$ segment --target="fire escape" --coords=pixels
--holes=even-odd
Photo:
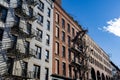
[[[3,56],[1,60],[0,59],[0,63],[2,60],[7,60],[5,61],[3,62],[6,63],[6,66],[3,66],[0,70],[0,74],[1,72],[0,77],[1,75],[2,79],[12,79],[19,80],[28,79],[32,79],[34,74],[34,72],[32,71],[28,71],[27,68],[28,67],[26,62],[24,62],[24,59],[28,58],[35,57],[35,53],[36,51],[34,49],[30,48],[30,44],[26,39],[32,40],[31,39],[36,36],[36,32],[35,29],[33,29],[31,24],[29,24],[37,19],[36,16],[35,12],[34,14],[33,7],[38,3],[33,0],[17,0],[17,3],[13,3],[16,4],[17,5],[16,8],[13,8],[9,5],[12,4],[12,3],[8,2],[10,12],[14,17],[14,21],[12,22],[11,21],[5,22],[8,24],[4,27],[8,28],[6,27],[10,26],[10,29],[8,31],[8,35],[10,36],[10,40],[12,41],[8,42],[3,42],[0,45],[0,52],[4,51],[3,52],[5,53],[2,53],[3,55],[0,54],[2,56]],[[19,62],[20,68],[16,68],[19,66],[15,64],[17,63],[15,62]],[[28,5],[25,7],[23,7],[23,4]],[[12,23],[13,23],[12,27],[11,24]],[[18,41],[22,40],[21,41],[21,42]],[[8,25],[9,24],[11,25]]]
[[[72,68],[73,66],[74,75],[74,79],[84,80],[88,80],[87,76],[86,78],[86,73],[88,70],[88,58],[89,58],[86,51],[88,46],[87,47],[85,39],[85,35],[87,31],[88,30],[81,30],[83,31],[79,31],[72,41],[72,45],[70,49],[73,54],[74,54],[74,58],[72,59],[70,64],[71,66]]]

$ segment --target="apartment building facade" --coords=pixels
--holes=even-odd
[[[0,46],[0,53],[1,62],[0,60],[1,65],[4,64],[4,66],[0,66],[1,70],[0,71],[1,78],[5,78],[16,80],[22,79],[39,80],[43,79],[46,80],[51,80],[50,74],[51,76],[52,72],[52,69],[51,71],[52,65],[52,51],[53,31],[53,1],[51,0],[5,0],[7,1],[4,0],[0,1]],[[7,75],[6,73],[7,71]]]
[[[52,71],[52,80],[67,80],[80,79],[81,75],[81,72],[78,71],[77,73],[77,77],[75,71],[73,67],[71,67],[71,61],[74,60],[75,56],[73,52],[71,52],[70,48],[72,44],[71,43],[73,42],[71,42],[77,34],[78,32],[83,30],[79,24],[68,15],[62,8],[59,3],[60,2],[55,2],[54,7],[54,12],[53,33],[53,61],[52,66],[53,64]],[[88,63],[88,68],[89,68],[85,75],[86,76],[85,80],[111,80],[112,75],[111,70],[112,72],[111,66],[110,62],[109,64],[110,59],[108,55],[86,34],[85,35],[85,42],[88,47],[87,48],[86,53],[87,51],[87,56],[89,56],[87,63]]]
[[[53,25],[54,23],[53,28],[54,26],[53,30],[53,34],[54,32],[53,37],[53,62],[52,66],[53,64],[52,71],[52,80],[71,80],[76,79],[75,77],[73,68],[70,66],[71,62],[73,59],[74,58],[70,51],[71,41],[74,38],[78,31],[81,31],[82,29],[67,13],[61,8],[60,4],[57,3],[59,2],[55,2],[54,7],[54,20]]]
[[[75,53],[71,52],[72,40],[77,36],[78,32],[83,30],[81,26],[61,8],[61,0],[5,0],[1,0],[0,3],[0,64],[3,66],[0,66],[0,74],[1,78],[16,80],[26,79],[35,80],[67,80],[80,79],[82,76],[82,72],[78,70],[78,72],[74,72],[76,68],[71,65],[71,63],[75,63],[79,68],[81,65],[79,61],[79,60],[81,56],[76,58]],[[87,51],[87,55],[90,56],[87,61],[89,70],[86,70],[85,76],[85,80],[111,80],[112,75],[111,72],[111,66],[109,62],[109,57],[86,33],[84,38],[85,42],[88,46],[86,50]],[[7,70],[8,74],[5,74]],[[52,2],[55,1],[55,3]]]
[[[89,65],[91,69],[89,70],[91,70],[89,74],[91,75],[89,75],[90,79],[97,80],[111,80],[112,78],[112,67],[109,61],[110,61],[110,58],[108,54],[101,48],[87,35],[86,36],[86,42],[89,46],[87,50],[87,52],[89,55]]]
[[[116,65],[111,61],[110,62],[112,66],[112,79],[110,80],[120,80],[120,70],[118,66]]]

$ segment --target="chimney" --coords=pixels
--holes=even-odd
[[[54,3],[55,1],[58,5],[62,6],[61,5],[62,0],[54,0]]]

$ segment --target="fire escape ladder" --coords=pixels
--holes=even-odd
[[[1,52],[0,55],[0,75],[1,77],[6,74],[7,70],[7,60],[6,62],[7,59],[4,53]]]
[[[80,60],[78,59],[78,62],[79,62],[80,66],[77,65],[77,63],[76,64],[75,63],[73,67],[74,67],[75,70],[75,77],[77,73],[76,70],[79,70],[82,71],[80,75],[82,77],[80,79],[83,78],[84,79],[85,78],[85,74],[87,69],[87,65],[86,64],[87,64],[87,61],[88,59],[87,59],[88,57],[87,56],[86,50],[87,50],[88,46],[86,45],[85,39],[84,39],[85,37],[84,37],[87,31],[87,30],[83,30],[78,32],[76,36],[74,37],[74,39],[72,40],[73,45],[72,45],[71,50],[75,55],[74,57],[77,58],[77,57],[81,57],[81,59]],[[71,62],[71,63],[73,63]],[[84,78],[83,78],[84,77]]]
[[[23,60],[19,60],[19,62],[23,73],[24,65]]]

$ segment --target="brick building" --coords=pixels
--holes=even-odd
[[[82,72],[80,71],[84,70],[80,68],[81,70],[77,72],[76,73],[73,67],[71,67],[71,61],[76,60],[75,53],[74,51],[74,53],[71,51],[72,41],[77,34],[78,32],[83,30],[81,26],[71,17],[69,15],[61,6],[58,2],[55,2],[54,5],[54,12],[53,29],[53,55],[52,62],[53,60],[52,67],[52,79],[55,80],[67,80],[80,79],[81,77]],[[89,80],[111,80],[112,75],[111,70],[111,64],[109,62],[109,56],[105,53],[103,49],[101,49],[86,33],[84,39],[84,40],[87,46],[88,46],[86,50],[86,55],[90,57],[88,57],[87,65],[86,63],[88,69],[84,75],[85,78],[82,79]],[[80,60],[82,56],[78,57],[77,61],[74,61],[74,63],[80,66]]]
[[[4,80],[8,79],[11,80],[36,80],[50,80],[51,78],[50,76],[52,72],[52,53],[53,29],[53,1],[51,0],[1,0],[0,3],[0,78]]]

